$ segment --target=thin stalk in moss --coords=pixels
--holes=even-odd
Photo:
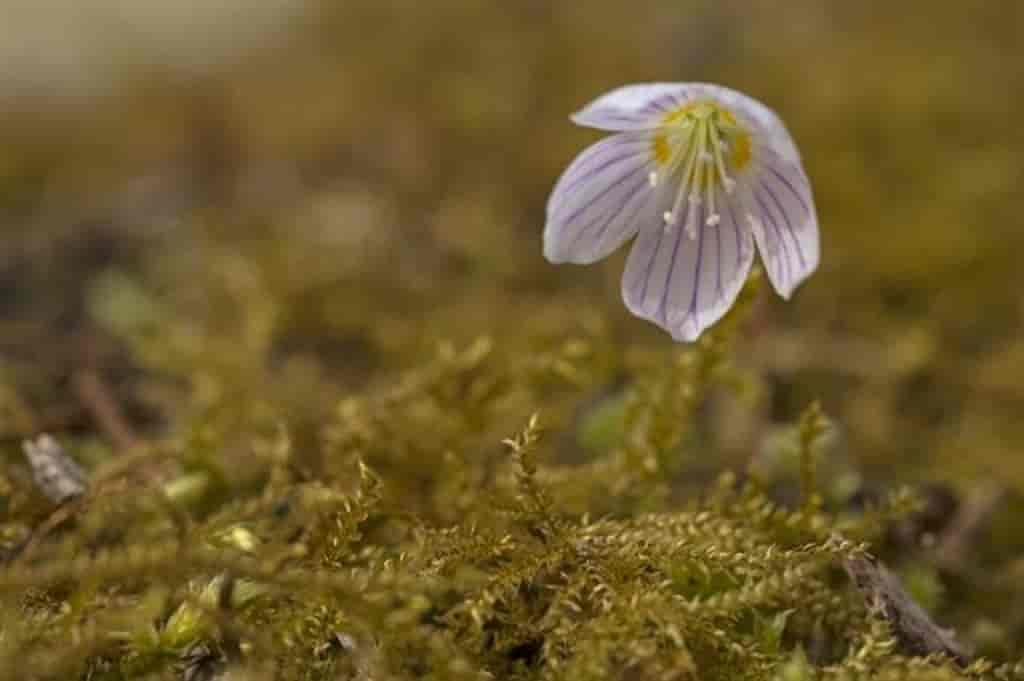
[[[822,502],[821,497],[817,492],[817,463],[816,459],[820,439],[827,429],[828,421],[822,410],[819,402],[814,401],[805,409],[800,418],[798,427],[802,504],[802,510],[808,514],[812,514],[820,508]]]

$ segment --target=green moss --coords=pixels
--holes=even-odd
[[[327,2],[294,42],[198,80],[153,73],[76,109],[75,117],[4,113],[0,151],[0,679],[424,679],[784,679],[1009,679],[1024,676],[1022,535],[1024,324],[1019,292],[1021,137],[1018,1],[994,0],[969,12],[957,2],[849,2],[725,3],[391,2]],[[622,255],[592,268],[551,268],[539,254],[544,201],[559,171],[593,136],[570,127],[565,115],[614,84],[653,79],[719,81],[749,92],[778,110],[800,144],[823,224],[823,268],[784,306],[755,271],[736,308],[697,345],[681,347],[625,311],[618,292]],[[911,656],[843,575],[842,560],[866,547],[894,568],[923,607],[986,658],[963,670],[947,660]],[[89,493],[59,509],[34,487],[19,442],[46,431],[88,472]],[[82,373],[98,378],[110,401],[80,394]],[[154,173],[152,184],[126,186],[139,172]],[[967,510],[980,489],[996,502]],[[118,416],[139,445],[126,447]]]
[[[938,659],[919,663],[900,654],[891,634],[838,573],[843,559],[866,548],[843,537],[879,537],[886,526],[913,507],[898,501],[858,517],[831,514],[812,490],[790,510],[727,474],[688,502],[675,501],[687,458],[708,438],[694,439],[699,404],[728,380],[727,339],[721,336],[690,350],[663,356],[667,369],[638,369],[627,387],[619,435],[583,462],[560,461],[556,424],[535,415],[501,447],[495,430],[559,380],[557,355],[500,358],[500,348],[489,341],[441,349],[433,359],[363,393],[345,398],[325,431],[325,449],[315,474],[296,449],[285,422],[272,409],[239,415],[247,425],[229,430],[199,418],[169,460],[223,459],[230,447],[243,447],[250,457],[245,476],[223,472],[225,483],[204,494],[176,494],[198,475],[190,464],[164,486],[121,484],[168,454],[144,453],[95,480],[72,525],[53,532],[0,573],[0,591],[8,609],[1,670],[29,664],[39,679],[94,674],[134,680],[175,670],[264,669],[283,679],[374,678],[459,678],[586,679],[635,678],[769,679],[904,674],[963,679],[963,672]],[[808,453],[825,424],[815,406],[799,422],[801,449]],[[830,651],[810,662],[798,651],[812,647]],[[47,595],[41,607],[25,599],[26,590]],[[816,479],[807,468],[798,476],[806,487]]]

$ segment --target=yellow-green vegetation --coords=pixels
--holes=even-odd
[[[1024,174],[1024,73],[1017,43],[1024,10],[1018,2],[785,2],[548,2],[348,0],[315,6],[273,45],[211,68],[124,64],[103,94],[0,101],[0,679],[566,679],[923,679],[1007,679],[1024,677],[1023,464],[1024,346],[1019,257],[1024,241],[1017,196]],[[596,95],[624,82],[720,81],[778,109],[798,142],[815,191],[823,238],[822,267],[787,304],[773,298],[755,271],[735,309],[698,344],[682,347],[624,310],[618,291],[623,255],[594,268],[551,267],[540,255],[544,202],[560,169],[595,134],[570,126],[568,114]],[[846,567],[866,550],[891,567],[915,602],[973,652],[966,664],[908,646],[897,623],[850,581]],[[33,480],[22,442],[48,432],[81,468],[85,493],[55,504]]]
[[[188,419],[182,436],[101,469],[75,510],[74,524],[52,540],[19,547],[0,579],[5,602],[4,677],[69,678],[160,678],[160,673],[211,674],[224,666],[257,678],[652,678],[855,678],[878,671],[960,679],[951,662],[901,657],[885,623],[869,612],[838,571],[843,558],[859,554],[891,519],[912,510],[911,498],[896,496],[867,513],[828,514],[808,489],[799,510],[787,510],[767,498],[759,484],[724,475],[692,495],[682,445],[695,437],[697,408],[714,388],[741,378],[727,360],[726,341],[709,340],[683,353],[655,353],[662,370],[647,369],[625,392],[621,409],[597,416],[621,421],[614,436],[591,443],[600,449],[581,461],[559,463],[559,451],[569,447],[531,415],[519,432],[501,442],[496,434],[525,406],[554,393],[571,402],[595,359],[594,345],[581,338],[518,362],[484,339],[464,348],[442,347],[433,360],[377,388],[342,400],[324,428],[322,447],[301,446],[291,437],[284,415],[266,405],[219,398]],[[826,424],[819,412],[810,409],[800,424],[793,445],[810,470]],[[152,481],[165,460],[188,471],[162,485]],[[816,646],[817,670],[806,663],[807,646]],[[11,502],[26,513],[29,495],[17,494]]]

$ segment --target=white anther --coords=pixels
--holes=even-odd
[[[712,154],[706,150],[701,150],[698,155],[699,161],[706,163],[710,163],[714,161],[714,158]]]
[[[656,187],[658,183],[658,173],[655,171],[651,171],[648,176],[648,180],[651,187]]]
[[[707,217],[706,222],[707,227],[714,227],[721,223],[721,219],[719,213],[712,213]]]
[[[675,224],[675,214],[671,211],[665,211],[663,214],[663,219],[667,226]]]

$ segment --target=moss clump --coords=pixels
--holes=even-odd
[[[1017,0],[966,4],[949,0],[833,2],[507,2],[347,0],[313,5],[317,15],[284,26],[292,39],[195,76],[204,55],[179,66],[123,48],[139,36],[108,35],[111,86],[65,99],[44,93],[0,114],[0,677],[18,679],[760,678],[1014,678],[1024,641],[1023,535],[1024,309],[1020,304],[1020,183],[1024,145],[1016,112],[1024,106]],[[800,144],[822,219],[824,255],[820,272],[786,305],[748,287],[740,310],[695,348],[670,349],[663,334],[628,315],[618,293],[622,259],[586,269],[550,268],[539,252],[545,198],[566,162],[595,136],[566,122],[566,114],[614,85],[651,79],[721,81],[776,107]],[[893,569],[920,604],[986,660],[968,666],[910,654],[890,622],[867,608],[842,566],[865,545]],[[84,473],[59,507],[36,487],[20,444],[43,433],[53,435]],[[186,43],[223,56],[212,36],[239,34],[234,25]],[[0,25],[22,37],[18,12]]]
[[[13,546],[0,580],[4,617],[0,670],[4,678],[138,679],[143,678],[420,679],[611,679],[1012,678],[1021,669],[978,662],[965,670],[947,657],[918,658],[902,653],[889,623],[867,607],[842,573],[843,561],[859,555],[918,507],[913,495],[897,495],[865,512],[828,504],[814,487],[828,423],[815,405],[799,420],[794,438],[803,499],[788,507],[770,499],[765,480],[721,474],[694,493],[695,452],[716,446],[701,409],[745,383],[729,359],[731,321],[715,337],[679,354],[644,357],[615,398],[621,409],[594,408],[594,418],[617,420],[597,449],[578,450],[572,430],[584,427],[571,408],[602,376],[596,339],[554,346],[525,358],[501,355],[500,345],[484,339],[461,349],[443,345],[431,361],[340,401],[335,415],[322,425],[317,454],[299,451],[287,422],[270,405],[243,411],[229,398],[213,403],[182,432],[93,469],[88,491],[48,521],[31,494],[16,498],[6,529],[12,538],[23,525],[31,538]],[[504,442],[497,432],[541,394],[564,396],[547,431],[536,414]]]

